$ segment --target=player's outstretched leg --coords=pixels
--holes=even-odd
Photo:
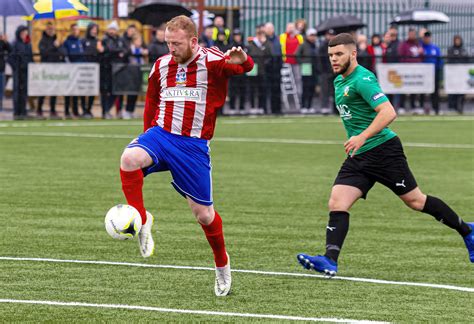
[[[469,224],[463,221],[461,217],[458,216],[456,212],[449,207],[442,199],[428,195],[424,195],[418,187],[404,195],[399,197],[411,208],[433,216],[437,220],[443,224],[457,231],[462,236],[468,251],[470,261],[474,263],[474,235],[473,224]]]
[[[154,243],[152,235],[152,227],[154,219],[152,215],[145,210],[142,189],[143,188],[144,176],[141,168],[150,165],[152,161],[147,152],[142,149],[137,147],[132,148],[127,148],[122,155],[121,160],[121,167],[120,172],[122,185],[122,189],[126,198],[128,204],[136,208],[139,212],[141,216],[143,224],[138,236],[139,240],[138,241],[141,255],[145,258],[151,256],[154,252]]]

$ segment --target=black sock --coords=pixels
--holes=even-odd
[[[349,228],[349,213],[342,211],[331,211],[329,214],[329,220],[326,233],[326,251],[325,256],[330,258],[334,261],[337,262],[339,254]]]
[[[435,219],[446,225],[451,228],[456,230],[463,238],[469,234],[470,234],[471,230],[470,226],[463,221],[448,205],[438,198],[427,195],[427,198],[422,212],[432,215]]]

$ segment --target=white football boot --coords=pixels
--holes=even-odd
[[[150,257],[154,252],[154,245],[155,247],[154,241],[152,235],[152,228],[154,220],[154,217],[147,210],[146,215],[147,215],[147,219],[146,223],[142,225],[141,229],[138,235],[138,239],[140,251],[141,255],[145,258]]]
[[[232,278],[231,277],[230,258],[228,254],[227,255],[228,261],[226,266],[222,267],[216,267],[215,292],[216,296],[220,297],[222,296],[226,296],[230,293],[231,287]]]

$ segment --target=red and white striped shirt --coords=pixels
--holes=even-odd
[[[187,64],[177,64],[170,54],[160,57],[155,63],[150,74],[145,106],[144,119],[144,131],[153,126],[158,126],[171,133],[210,140],[213,136],[217,112],[224,104],[227,93],[228,80],[230,76],[244,73],[250,71],[254,66],[252,58],[248,56],[247,61],[240,65],[226,63],[224,54],[216,48],[199,48],[194,58]]]

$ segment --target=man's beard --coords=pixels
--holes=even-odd
[[[342,75],[349,69],[351,62],[349,58],[346,63],[342,65],[340,71],[338,72],[334,72],[335,75]]]
[[[193,52],[191,48],[192,47],[188,47],[188,48],[184,54],[178,57],[174,57],[174,59],[177,63],[181,64],[186,62],[192,57],[193,53]]]

